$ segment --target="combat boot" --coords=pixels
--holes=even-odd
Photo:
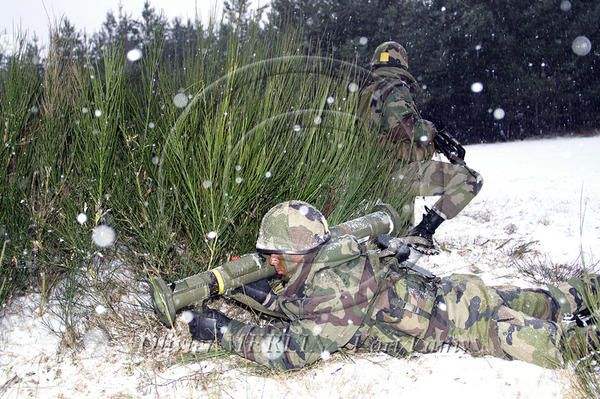
[[[407,243],[416,250],[425,254],[432,255],[438,254],[439,252],[433,241],[433,235],[437,229],[445,219],[437,213],[434,209],[426,208],[426,212],[423,217],[420,223],[409,232],[406,238]]]

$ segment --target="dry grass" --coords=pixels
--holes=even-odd
[[[551,284],[555,285],[568,280],[573,277],[581,276],[584,269],[583,265],[579,262],[579,258],[570,263],[559,262],[555,262],[547,256],[535,253],[524,255],[518,258],[513,258],[513,262],[518,272],[527,280],[536,284]],[[592,272],[598,272],[597,262],[588,269]]]

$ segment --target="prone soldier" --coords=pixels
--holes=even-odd
[[[582,315],[588,310],[583,299],[587,288],[596,292],[600,285],[600,278],[594,274],[586,278],[574,278],[556,287],[550,286],[545,289],[523,289],[512,286],[487,287],[480,278],[472,275],[455,274],[440,279],[407,262],[409,250],[402,238],[389,238],[359,242],[353,235],[342,235],[332,238],[326,219],[314,206],[300,201],[289,201],[277,205],[268,211],[262,221],[256,246],[266,266],[274,268],[284,288],[276,292],[262,282],[247,291],[274,319],[269,325],[261,326],[230,319],[219,311],[205,308],[200,312],[194,311],[188,322],[193,339],[216,340],[224,349],[271,368],[280,370],[301,368],[342,349],[380,348],[392,355],[401,356],[415,351],[430,352],[438,350],[442,344],[454,345],[472,353],[526,361],[545,367],[560,367],[563,362],[562,348],[563,337],[569,330],[560,323],[564,315]]]

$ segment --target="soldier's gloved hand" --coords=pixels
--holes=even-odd
[[[204,307],[202,312],[191,311],[192,315],[192,320],[188,323],[191,335],[194,339],[199,340],[212,341],[221,339],[223,335],[224,329],[228,326],[231,321],[231,319],[219,311]]]
[[[393,238],[386,234],[381,235],[377,236],[376,241],[378,246],[382,249],[386,249],[394,253],[394,257],[401,263],[407,260],[410,256],[410,249],[406,242],[401,238],[395,237]]]

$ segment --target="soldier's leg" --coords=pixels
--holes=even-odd
[[[536,318],[557,321],[561,318],[560,309],[556,300],[550,295],[549,291],[541,289],[526,289],[508,285],[503,286],[496,286],[492,287],[501,298],[506,306],[516,311],[522,312],[527,315]]]
[[[518,359],[549,367],[557,367],[562,359],[558,345],[558,325],[552,321],[537,319],[504,305],[504,301],[495,289],[487,287],[478,276],[456,274],[443,279],[431,315],[431,322],[423,338],[417,342],[415,349],[424,352],[435,350],[443,343],[456,346],[466,350],[473,354],[486,354],[509,359]]]
[[[395,356],[404,355],[413,351],[415,340],[422,337],[428,328],[430,321],[430,313],[436,298],[437,286],[418,274],[402,274],[392,273],[386,280],[387,285],[372,305],[370,320],[365,320],[365,324],[369,324],[368,336],[366,346],[380,346],[379,350]]]
[[[417,162],[410,165],[414,171],[411,180],[417,184],[416,193],[423,196],[439,195],[440,197],[432,208],[427,210],[419,224],[409,231],[407,238],[410,245],[419,252],[431,255],[439,253],[433,242],[433,236],[437,228],[447,219],[453,218],[472,200],[479,191],[482,185],[482,180],[479,174],[465,166],[430,160],[423,162]]]
[[[440,195],[440,197],[434,206],[435,211],[446,219],[451,219],[461,212],[479,192],[483,184],[483,180],[480,174],[466,166],[431,160],[419,163],[419,177],[420,175],[419,195],[426,196]]]
[[[502,299],[493,291],[489,290],[478,276],[471,275],[454,274],[442,279],[431,314],[430,323],[422,340],[418,342],[415,349],[422,352],[436,351],[443,343],[459,347],[474,354],[487,354],[504,357],[497,334],[497,329],[493,317],[502,303]]]
[[[589,311],[586,304],[585,298],[590,295],[596,296],[600,295],[600,275],[594,274],[586,274],[585,276],[572,278],[556,286],[547,285],[547,289],[560,308],[561,315],[570,314],[576,314]]]
[[[554,321],[538,319],[505,306],[500,306],[497,311],[496,320],[497,336],[505,358],[521,360],[548,368],[555,368],[563,365],[563,356],[561,352],[561,341],[562,331],[558,324]]]
[[[551,320],[557,322],[561,320],[564,315],[569,315],[581,313],[587,310],[584,299],[587,295],[599,292],[600,286],[600,276],[594,274],[590,274],[583,278],[577,277],[571,279],[556,286],[550,285],[545,289],[523,289],[512,286],[497,286],[493,288],[502,299],[505,305],[512,309],[522,312],[532,317],[540,319]]]

